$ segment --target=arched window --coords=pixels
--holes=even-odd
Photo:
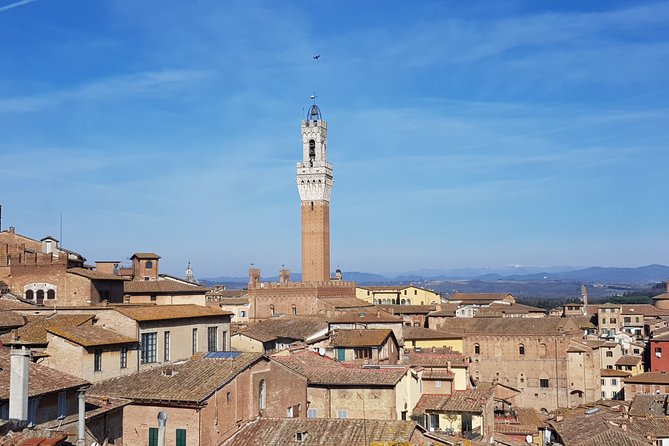
[[[539,349],[540,358],[545,358],[547,355],[547,349],[546,344],[542,344],[544,343],[540,344]]]
[[[32,300],[34,298],[34,294],[33,290],[27,290],[25,293],[25,299],[28,300]]]
[[[47,291],[47,299],[55,299],[56,296],[55,291],[56,290],[51,289]]]
[[[315,153],[315,140],[311,139],[310,141],[309,139],[309,156],[310,162],[313,162],[314,161],[316,156]]]
[[[41,289],[37,291],[36,296],[37,301],[39,302],[43,301],[44,297],[44,290],[41,290]]]
[[[295,304],[294,303],[291,307],[292,316],[293,315],[297,315],[297,309]]]
[[[401,299],[401,305],[405,305],[406,304],[406,300],[405,299]]]
[[[411,299],[406,299],[406,303],[407,305],[411,305]]]
[[[525,348],[524,344],[520,343],[518,348],[519,354],[520,355],[522,356],[525,355]]]
[[[148,269],[152,269],[153,267],[153,262],[151,260],[147,260],[145,264],[145,268]]]
[[[474,354],[480,354],[480,346],[477,342],[477,344],[474,344]]]
[[[258,400],[259,410],[264,410],[266,407],[266,383],[264,379],[262,379],[259,383],[259,387]]]
[[[270,305],[269,310],[270,308],[270,316],[274,316],[275,314],[275,309],[274,305]]]

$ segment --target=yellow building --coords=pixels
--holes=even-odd
[[[644,373],[644,370],[642,358],[643,357],[637,356],[626,355],[621,357],[616,361],[615,366],[616,370],[623,371],[630,373],[634,376]]]
[[[428,350],[434,348],[450,348],[453,352],[463,353],[463,336],[427,328],[417,327],[404,327],[403,330],[405,348],[418,348],[424,350]]]
[[[441,295],[434,291],[412,285],[396,286],[388,285],[390,286],[378,286],[356,287],[356,297],[372,304],[401,305],[428,305],[441,303]]]

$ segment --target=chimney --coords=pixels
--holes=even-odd
[[[24,345],[20,345],[14,330],[11,347],[10,358],[11,369],[10,376],[10,390],[9,413],[9,419],[17,422],[24,425],[28,420],[28,396],[29,374],[29,367],[30,349]]]
[[[15,228],[14,226],[10,226],[9,229],[9,233],[14,234],[15,232]]]

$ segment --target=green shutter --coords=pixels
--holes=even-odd
[[[158,428],[149,428],[149,441],[148,445],[151,446],[158,446]]]
[[[176,446],[186,446],[186,429],[176,429]]]

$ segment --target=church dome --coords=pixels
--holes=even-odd
[[[322,120],[322,118],[321,113],[319,108],[316,104],[312,104],[314,105],[311,105],[307,113],[307,120],[314,121]]]

